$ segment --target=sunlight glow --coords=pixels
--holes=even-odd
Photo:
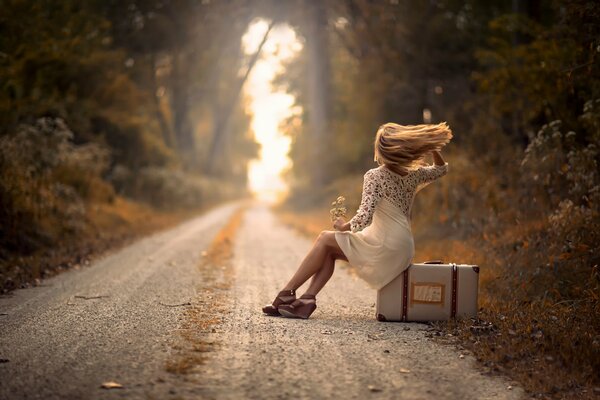
[[[288,155],[291,144],[291,139],[280,131],[280,124],[294,114],[299,112],[298,107],[294,107],[294,97],[289,94],[275,91],[272,82],[276,75],[282,71],[284,62],[295,56],[302,47],[293,29],[287,25],[278,25],[272,29],[262,50],[260,58],[255,65],[249,77],[245,87],[245,91],[250,100],[249,105],[252,118],[251,126],[257,142],[261,146],[258,159],[250,161],[248,171],[249,189],[259,199],[271,202],[277,201],[286,193],[288,188],[281,175],[287,169],[291,167],[291,161]],[[255,53],[268,27],[268,22],[262,19],[253,22],[246,33],[242,38],[242,44],[245,54],[250,55]]]

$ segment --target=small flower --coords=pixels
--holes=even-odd
[[[332,221],[334,221],[339,217],[345,217],[346,215],[347,209],[345,205],[345,198],[342,196],[338,196],[336,200],[331,203],[332,207],[333,207],[330,211],[330,216]]]

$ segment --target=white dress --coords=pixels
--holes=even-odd
[[[335,231],[335,239],[358,276],[365,280],[373,288],[380,289],[392,280],[409,266],[414,255],[414,243],[410,223],[410,214],[414,197],[418,191],[436,179],[446,174],[448,170],[448,164],[440,166],[434,165],[425,166],[410,172],[404,176],[395,173],[383,166],[365,172],[361,204],[356,214],[350,221],[351,231]]]

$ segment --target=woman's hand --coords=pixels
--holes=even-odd
[[[442,156],[440,150],[436,151],[432,151],[433,161],[434,159],[434,164],[438,166],[442,166],[445,165],[445,161]]]
[[[334,221],[333,225],[334,229],[338,231],[346,231],[350,230],[350,224],[343,219],[345,218],[339,217]]]

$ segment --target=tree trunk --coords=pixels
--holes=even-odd
[[[155,63],[156,59],[156,55],[153,53],[151,53],[151,58],[150,65],[151,69],[150,74],[150,88],[152,91],[152,95],[153,101],[155,108],[155,115],[161,131],[164,142],[167,146],[173,148],[175,143],[173,139],[171,130],[165,118],[160,106],[160,99],[157,93],[158,91],[158,85],[156,79],[156,67]]]
[[[216,165],[216,161],[221,154],[226,141],[227,127],[232,113],[239,100],[243,87],[260,56],[263,47],[266,42],[271,31],[275,23],[271,22],[268,27],[257,50],[252,56],[247,69],[244,75],[237,83],[234,88],[231,98],[225,103],[224,110],[216,111],[215,121],[210,149],[207,157],[207,161],[205,169],[208,174],[214,173]]]
[[[308,11],[306,51],[308,56],[308,94],[307,98],[308,124],[313,144],[310,158],[315,161],[313,171],[311,171],[311,180],[315,185],[322,186],[327,178],[322,164],[316,161],[323,159],[329,136],[327,133],[330,116],[331,89],[330,78],[331,70],[328,45],[327,21],[327,10],[323,1],[311,1],[306,3]]]
[[[194,139],[188,114],[189,104],[189,97],[187,81],[188,79],[187,67],[189,63],[185,56],[185,53],[180,50],[175,50],[172,61],[171,85],[172,91],[172,100],[171,104],[173,116],[173,127],[179,152],[183,156],[184,160],[189,160],[190,156],[190,152],[194,149]]]

